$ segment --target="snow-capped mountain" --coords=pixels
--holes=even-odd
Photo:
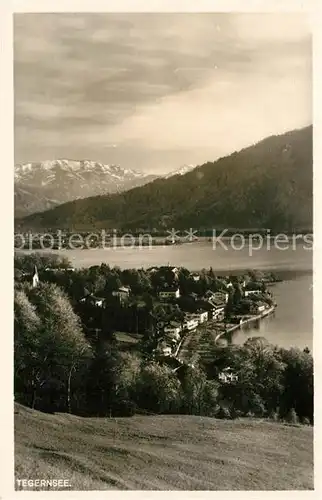
[[[188,164],[190,165],[184,165],[180,168],[179,169],[169,173],[164,176],[165,179],[167,179],[176,175],[184,175],[189,172],[193,170],[196,166],[197,165]]]
[[[185,165],[179,169],[164,176],[149,174],[130,169],[125,169],[118,165],[110,165],[88,160],[57,159],[58,160],[17,164],[14,171],[15,191],[15,216],[19,217],[36,212],[41,212],[63,203],[81,198],[125,191],[145,184],[161,177],[166,179],[176,175],[183,175],[193,169],[194,165]]]
[[[125,169],[117,165],[108,165],[93,161],[85,160],[81,161],[65,159],[21,164],[15,166],[14,176],[15,186],[15,208],[16,216],[42,211],[65,202],[81,198],[110,193],[116,193],[136,187],[152,181],[159,176],[152,175],[129,169]]]
[[[124,169],[117,165],[109,165],[87,160],[80,161],[76,160],[72,160],[60,159],[61,160],[48,161],[33,163],[19,164],[15,166],[15,182],[24,182],[29,181],[37,184],[46,185],[57,181],[59,176],[61,177],[88,181],[88,175],[111,180],[117,186],[124,183],[124,181],[130,181],[134,179],[144,179],[152,177],[148,174],[133,170],[128,169]]]

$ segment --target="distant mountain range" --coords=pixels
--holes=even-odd
[[[20,164],[16,165],[14,174],[15,184],[15,216],[19,217],[36,212],[41,212],[66,202],[97,195],[117,193],[146,184],[160,177],[130,169],[125,169],[117,165],[108,165],[93,161],[85,160],[81,161],[66,159]],[[181,175],[195,167],[190,164],[168,174],[164,177],[168,178],[174,175]]]
[[[207,228],[269,228],[275,230],[290,230],[306,228],[312,228],[313,171],[312,166],[312,126],[299,130],[295,130],[282,135],[269,137],[254,145],[213,162],[209,162],[182,175],[174,175],[169,178],[158,179],[143,186],[118,194],[98,196],[67,203],[40,214],[34,214],[19,221],[20,226],[32,229],[82,229],[105,228],[109,229],[136,230],[168,229]]]
[[[162,176],[162,178],[167,179],[174,176],[178,175],[182,176],[196,168],[196,165],[185,165],[180,168],[179,169],[169,173],[164,176]]]
[[[128,169],[124,169],[117,165],[109,165],[87,160],[81,161],[65,159],[21,164],[15,166],[15,212],[16,216],[23,214],[42,211],[72,200],[103,194],[115,193],[141,185],[156,179],[157,175],[151,175]]]

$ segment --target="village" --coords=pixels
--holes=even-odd
[[[217,342],[228,338],[231,333],[245,324],[258,320],[272,313],[276,306],[267,285],[275,277],[248,272],[238,276],[217,276],[212,269],[195,272],[169,265],[149,268],[145,270],[127,270],[111,269],[104,264],[86,270],[76,270],[66,263],[63,267],[44,267],[38,271],[36,266],[32,278],[32,287],[38,286],[40,281],[54,282],[64,288],[70,296],[75,310],[82,320],[84,329],[89,334],[99,337],[108,335],[112,331],[123,350],[136,348],[148,354],[154,359],[172,365],[175,369],[186,363],[192,366],[201,333]],[[222,381],[229,381],[234,375],[227,373],[222,373]],[[85,286],[75,286],[81,275],[84,279]],[[107,324],[110,328],[107,333]]]

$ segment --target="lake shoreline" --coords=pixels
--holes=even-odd
[[[276,309],[276,305],[272,305],[269,309],[267,309],[261,313],[248,318],[243,320],[239,323],[228,328],[225,328],[225,330],[219,333],[215,338],[215,342],[221,338],[224,337],[238,329],[242,329],[243,325],[250,324],[255,321],[259,321],[274,313],[275,309]]]

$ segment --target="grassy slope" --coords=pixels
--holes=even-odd
[[[106,419],[88,419],[64,414],[48,415],[16,405],[15,410],[15,436],[16,478],[30,477],[42,479],[57,478],[69,479],[74,490],[89,489],[221,490],[266,489],[313,489],[313,430],[309,427],[296,427],[256,420],[227,421],[195,416],[137,416],[130,418]]]

